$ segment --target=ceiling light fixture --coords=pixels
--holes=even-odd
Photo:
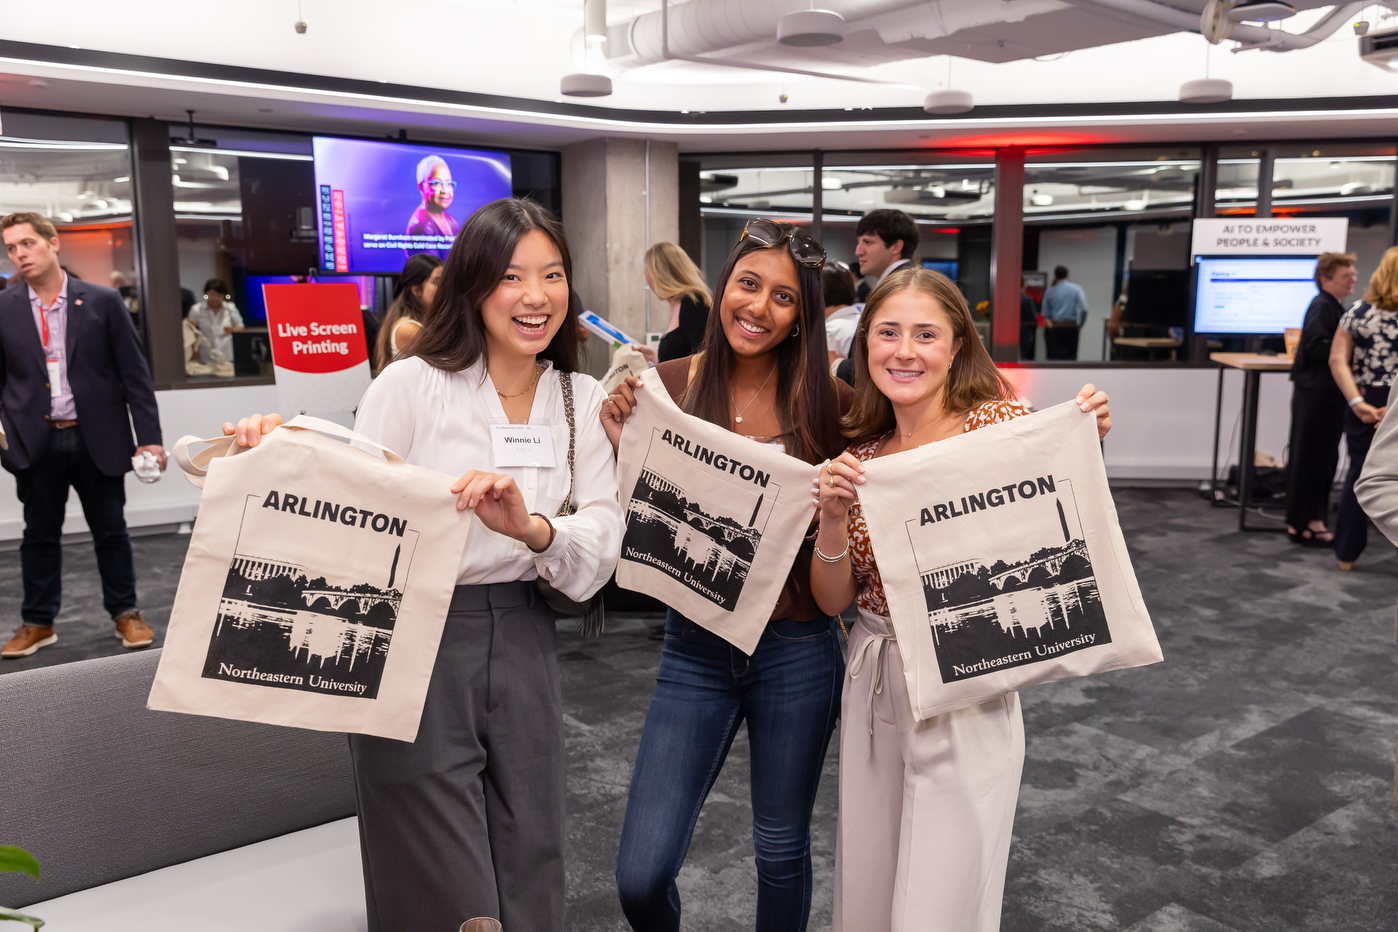
[[[818,47],[834,45],[844,40],[845,20],[838,12],[820,9],[794,11],[783,16],[778,22],[777,37],[780,44],[793,47]]]
[[[611,78],[607,76],[583,72],[564,75],[560,82],[560,93],[565,96],[576,97],[599,97],[611,95],[613,91]]]
[[[1296,14],[1296,8],[1289,3],[1278,0],[1250,0],[1250,2],[1242,2],[1228,8],[1225,14],[1234,22],[1260,23],[1273,22],[1288,18]]]
[[[605,0],[585,0],[584,6],[583,51],[583,68],[581,72],[564,75],[560,81],[560,94],[566,97],[581,97],[588,98],[610,96],[613,91],[611,78],[607,75],[589,73],[587,69],[588,53],[589,47],[600,42],[594,42],[594,32],[600,30],[602,41],[605,41],[605,21],[606,13]]]
[[[929,93],[925,99],[923,108],[926,112],[934,114],[956,114],[965,113],[973,109],[974,99],[970,92],[959,90],[942,90]]]
[[[1187,81],[1182,84],[1179,89],[1179,101],[1189,103],[1216,103],[1231,100],[1233,95],[1233,86],[1231,82],[1225,79],[1204,78]]]

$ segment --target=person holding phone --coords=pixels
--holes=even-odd
[[[840,811],[836,855],[833,929],[837,932],[995,932],[999,929],[1002,894],[1024,754],[1024,730],[1017,693],[915,722],[900,651],[858,498],[865,461],[956,438],[966,432],[1028,414],[980,341],[961,289],[939,272],[916,268],[894,272],[873,289],[861,317],[853,350],[856,372],[853,404],[843,423],[850,447],[826,464],[814,487],[819,526],[811,573],[811,590],[822,611],[837,613],[854,601],[860,612],[849,638],[848,672],[843,685],[840,760]],[[1107,396],[1088,383],[1076,396],[1083,411],[1096,411],[1099,438],[1111,428]]]
[[[810,541],[803,544],[755,652],[750,656],[671,609],[667,614],[661,664],[635,764],[617,861],[617,881],[623,912],[636,932],[671,932],[680,928],[680,900],[676,882],[701,808],[740,727],[746,725],[752,752],[751,786],[758,885],[756,928],[765,932],[806,929],[812,885],[810,820],[825,754],[836,721],[843,660],[831,617],[814,603],[809,588]],[[701,354],[661,363],[653,373],[685,412],[756,440],[780,445],[788,454],[818,464],[844,447],[838,421],[848,404],[849,390],[829,375],[821,278],[825,249],[789,224],[750,220],[718,276],[715,312],[709,315]],[[643,385],[633,378],[618,386],[602,406],[602,424],[616,445]]]
[[[618,559],[621,531],[613,449],[598,417],[604,394],[594,379],[577,372],[578,335],[569,304],[571,261],[561,225],[549,211],[529,199],[504,199],[485,205],[468,218],[446,260],[434,308],[404,357],[390,363],[370,386],[358,410],[355,429],[414,464],[450,474],[464,473],[451,486],[457,510],[473,509],[477,523],[464,554],[415,742],[409,743],[362,735],[350,736],[370,932],[455,929],[472,917],[497,917],[506,929],[559,932],[564,929],[564,750],[561,689],[555,654],[555,617],[537,589],[540,578],[571,599],[586,600],[607,581]],[[507,423],[551,435],[553,463],[525,465],[493,428]],[[224,426],[242,444],[253,445],[281,419],[273,414]],[[576,470],[568,469],[569,433],[575,433]],[[577,512],[559,515],[566,500]]]

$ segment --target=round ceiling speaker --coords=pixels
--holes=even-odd
[[[1216,103],[1231,100],[1233,93],[1232,82],[1224,79],[1198,79],[1185,82],[1179,88],[1179,98],[1180,102],[1197,103]]]
[[[927,112],[934,114],[958,114],[970,111],[974,105],[973,97],[970,92],[959,90],[943,90],[932,92],[926,96],[923,109]]]
[[[599,97],[611,95],[613,91],[611,78],[605,75],[586,73],[574,73],[563,76],[560,83],[560,93],[565,96],[578,97]]]
[[[838,13],[829,10],[813,9],[788,13],[781,18],[778,25],[777,38],[780,44],[796,47],[817,47],[838,44],[844,39],[845,19]]]

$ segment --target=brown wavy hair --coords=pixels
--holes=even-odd
[[[560,253],[566,280],[571,288],[573,279],[570,255],[561,223],[547,208],[528,198],[505,198],[488,203],[473,213],[461,228],[443,265],[442,277],[422,325],[404,357],[419,357],[435,368],[450,372],[465,370],[486,354],[486,332],[480,309],[483,302],[499,286],[520,240],[535,229],[548,236]],[[571,372],[578,370],[578,330],[569,314],[539,358],[551,361],[556,371]]]
[[[869,296],[859,322],[852,349],[855,371],[853,402],[842,423],[844,433],[854,444],[880,438],[895,427],[893,405],[873,383],[868,364],[868,333],[874,316],[889,297],[902,291],[915,291],[935,301],[948,316],[960,348],[955,354],[943,391],[943,405],[946,412],[968,412],[983,403],[1014,399],[1014,388],[998,370],[980,339],[964,296],[956,284],[940,272],[916,267],[898,270],[884,279]]]
[[[810,463],[820,463],[842,447],[839,423],[839,402],[829,364],[824,321],[824,294],[820,271],[793,263],[796,267],[800,301],[797,318],[798,333],[783,340],[773,352],[777,369],[777,411],[788,453]],[[682,408],[690,414],[730,430],[732,425],[730,381],[734,370],[734,353],[723,331],[721,312],[709,314],[704,341],[694,377],[685,394]],[[740,258],[758,249],[771,248],[787,253],[786,243],[765,248],[749,237],[736,243],[719,274],[713,307],[721,308],[725,290]]]

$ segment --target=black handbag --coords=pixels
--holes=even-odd
[[[602,595],[600,591],[585,602],[578,602],[565,595],[541,577],[536,582],[541,595],[548,604],[560,615],[582,615],[577,627],[577,633],[585,638],[597,638],[603,633],[605,625],[605,613]],[[560,373],[560,384],[569,434],[567,465],[569,476],[569,490],[557,513],[557,518],[576,514],[577,508],[572,499],[573,488],[575,480],[575,451],[576,429],[572,378],[571,373]]]

